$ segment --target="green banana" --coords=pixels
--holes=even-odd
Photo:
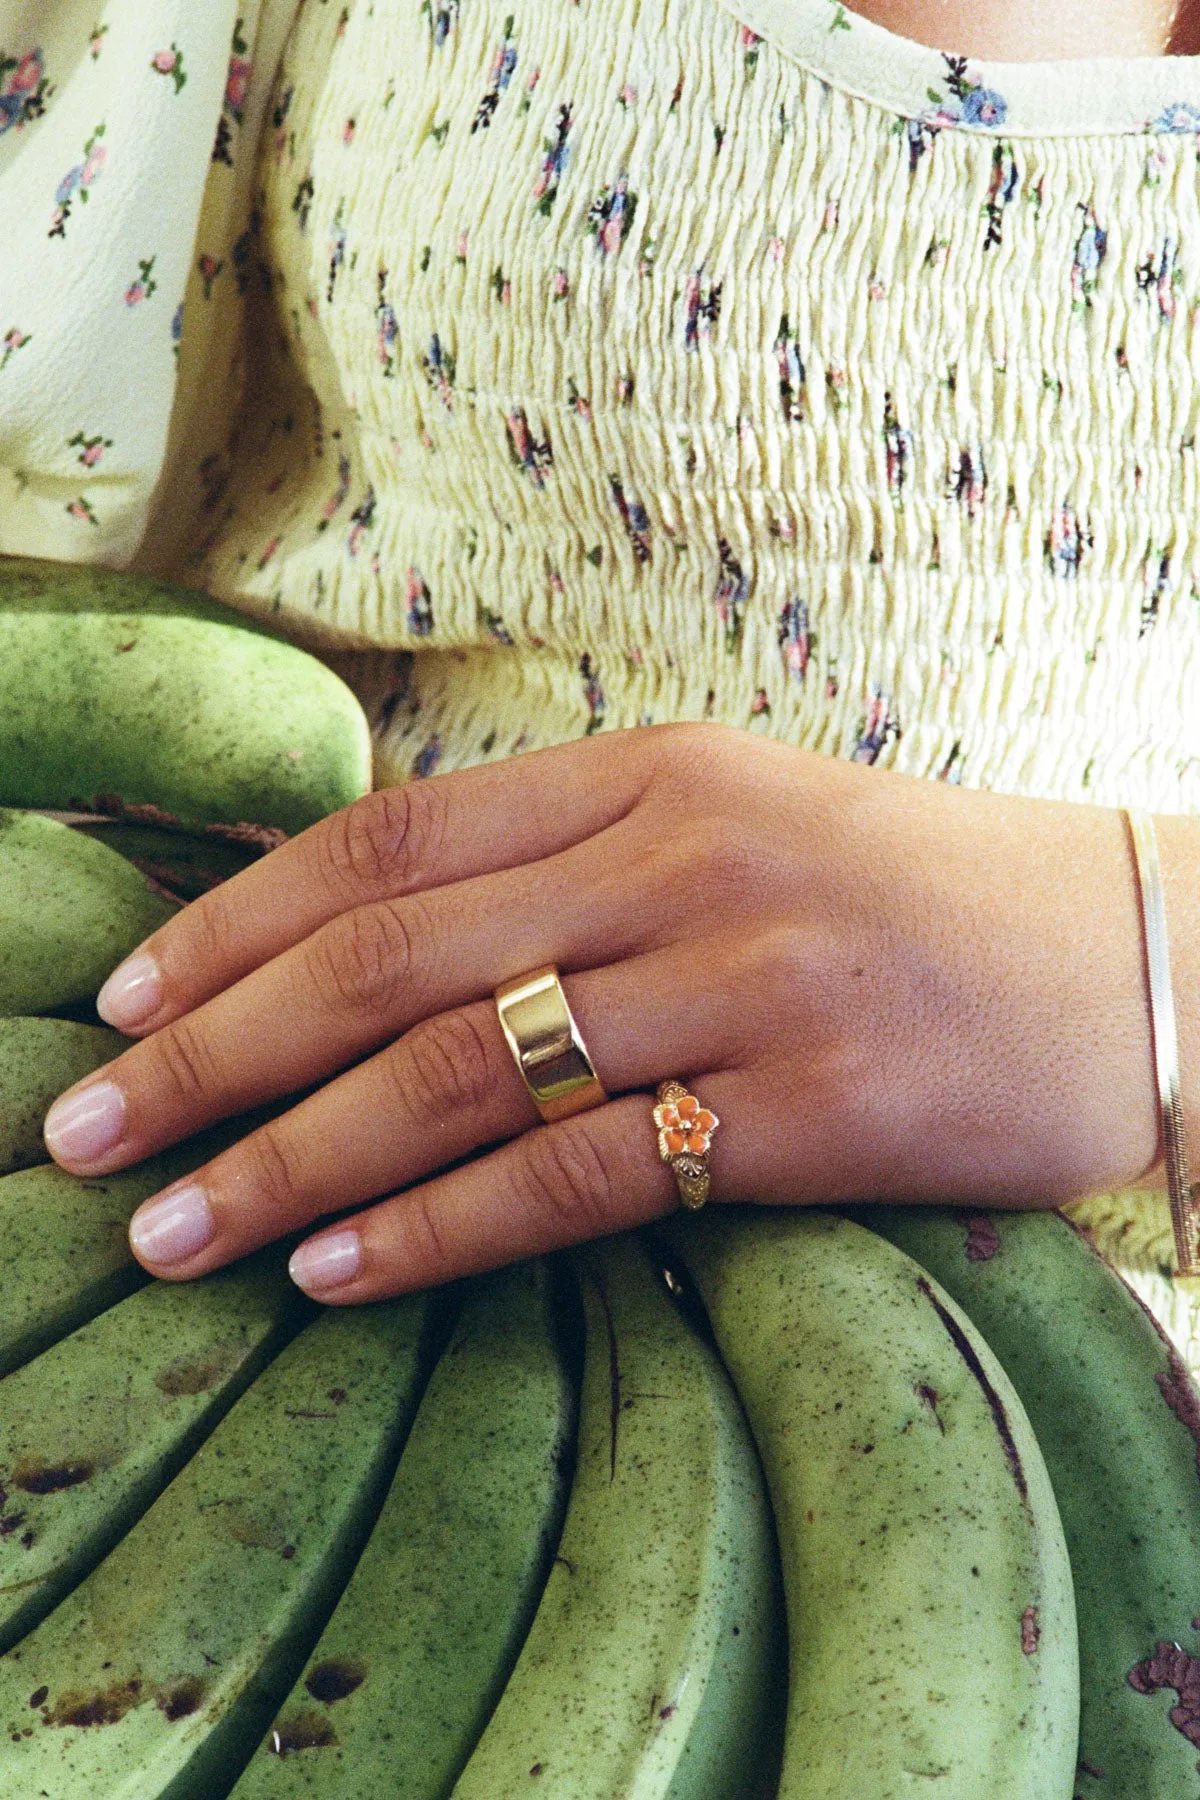
[[[429,1299],[420,1295],[384,1305],[328,1310],[299,1334],[236,1402],[189,1463],[103,1561],[32,1633],[0,1660],[0,1793],[77,1800],[201,1800],[228,1791],[323,1624],[370,1528],[418,1397],[430,1311]]]
[[[1049,1479],[1021,1404],[993,1355],[951,1300],[908,1258],[847,1219],[790,1210],[771,1214],[720,1207],[671,1222],[666,1234],[695,1280],[759,1444],[781,1541],[792,1663],[780,1800],[886,1800],[928,1791],[956,1800],[1069,1800],[1073,1793],[1079,1700],[1076,1629],[1069,1564]]]
[[[577,1468],[559,1549],[526,1643],[495,1712],[453,1792],[455,1800],[505,1800],[534,1793],[542,1800],[743,1800],[768,1792],[772,1677],[781,1660],[774,1543],[758,1465],[741,1410],[715,1355],[682,1319],[638,1242],[617,1238],[580,1257],[587,1333]]]
[[[69,809],[103,794],[130,804],[151,804],[188,823],[252,821],[296,832],[368,791],[371,782],[370,737],[364,713],[348,687],[317,659],[203,595],[153,580],[97,568],[0,558],[0,801],[10,805]]]
[[[484,1728],[512,1667],[541,1594],[561,1524],[575,1401],[556,1346],[550,1291],[542,1267],[528,1263],[483,1279],[469,1291],[453,1338],[431,1378],[386,1502],[354,1574],[299,1681],[280,1710],[269,1736],[233,1790],[232,1800],[288,1800],[337,1794],[338,1800],[444,1800]]]
[[[0,1286],[0,1376],[5,1375],[142,1284],[148,1277],[132,1257],[127,1236],[130,1217],[141,1203],[170,1182],[192,1172],[245,1132],[251,1115],[216,1126],[122,1173],[87,1179],[73,1177],[52,1163],[0,1176],[0,1242],[3,1246],[4,1278]]]
[[[147,936],[174,915],[176,908],[150,890],[144,877],[119,854],[59,823],[34,813],[0,810],[0,1015],[36,1014],[94,998],[112,969]]]
[[[271,1250],[191,1284],[151,1283],[58,1343],[4,1381],[0,1409],[0,1652],[7,1650],[38,1623],[133,1523],[278,1347],[283,1331],[301,1321],[302,1309],[277,1251]]]
[[[1192,1622],[1200,1611],[1200,1397],[1179,1356],[1140,1302],[1074,1227],[1058,1214],[1000,1212],[957,1214],[942,1209],[869,1207],[858,1216],[930,1271],[985,1334],[1015,1386],[1034,1427],[1054,1486],[1073,1569],[1079,1623],[1081,1702],[1078,1790],[1089,1800],[1194,1800],[1200,1744],[1200,1643]]]
[[[0,1176],[49,1160],[42,1138],[43,1121],[52,1101],[63,1091],[121,1053],[131,1042],[115,1031],[67,1020],[30,1017],[0,1018]]]

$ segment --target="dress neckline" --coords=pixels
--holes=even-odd
[[[852,11],[839,0],[719,0],[745,28],[831,86],[930,130],[966,129],[1000,137],[1103,136],[1131,134],[1192,134],[1200,145],[1200,55],[1106,59],[1075,59],[1028,63],[989,61],[950,55],[898,35]]]

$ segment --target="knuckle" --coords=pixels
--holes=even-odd
[[[400,1053],[395,1064],[395,1075],[408,1111],[425,1120],[444,1121],[446,1114],[460,1110],[484,1114],[494,1100],[499,1086],[490,1050],[474,1020],[464,1012],[448,1012],[422,1022],[401,1039]]]
[[[586,1126],[566,1121],[555,1126],[533,1131],[524,1138],[520,1199],[539,1223],[549,1222],[553,1241],[559,1241],[565,1227],[571,1240],[581,1235],[599,1235],[610,1229],[613,1212],[613,1181]]]
[[[322,1001],[334,1011],[389,1011],[411,978],[414,962],[413,932],[401,911],[384,906],[365,906],[352,911],[316,935],[309,956],[309,973]]]
[[[186,924],[188,936],[187,954],[189,962],[198,967],[220,966],[227,961],[231,945],[239,935],[235,918],[231,916],[227,898],[222,887],[216,887],[192,902],[181,915]]]
[[[204,1036],[187,1016],[157,1033],[152,1041],[161,1070],[176,1100],[190,1107],[201,1101],[207,1107],[220,1091],[219,1073],[211,1050]]]
[[[736,754],[747,733],[717,720],[702,721],[672,721],[653,728],[660,733],[661,758],[659,772],[660,783],[674,799],[694,800],[697,789],[716,779],[728,780],[728,760]]]
[[[416,1243],[415,1264],[436,1279],[441,1279],[454,1272],[450,1251],[435,1206],[427,1192],[417,1191],[406,1210],[406,1220],[409,1232]]]
[[[293,1216],[304,1190],[303,1178],[284,1135],[269,1125],[255,1132],[238,1147],[238,1154],[247,1158],[256,1208],[261,1204],[264,1210]]]
[[[445,803],[442,790],[433,782],[386,787],[372,792],[331,817],[318,845],[330,884],[339,895],[403,891],[435,862],[444,832]]]

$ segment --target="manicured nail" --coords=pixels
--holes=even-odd
[[[97,1081],[56,1101],[47,1115],[43,1127],[46,1144],[54,1156],[68,1162],[90,1163],[104,1156],[120,1142],[125,1128],[126,1111],[124,1098],[120,1090],[110,1081]]]
[[[148,953],[137,952],[120,964],[103,985],[96,1000],[96,1009],[106,1022],[118,1029],[140,1025],[157,1011],[161,1003],[161,978],[157,964]]]
[[[205,1247],[213,1238],[215,1231],[214,1218],[204,1190],[196,1185],[188,1185],[166,1193],[144,1206],[134,1215],[130,1228],[131,1242],[138,1256],[155,1265],[166,1266],[181,1262]]]
[[[296,1249],[289,1260],[288,1271],[294,1282],[309,1294],[320,1294],[349,1282],[359,1273],[362,1261],[361,1240],[357,1231],[346,1229],[307,1241]]]

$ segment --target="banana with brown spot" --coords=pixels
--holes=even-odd
[[[1027,1408],[1054,1485],[1071,1560],[1079,1621],[1081,1700],[1078,1791],[1085,1800],[1193,1800],[1200,1795],[1200,1632],[1200,1395],[1178,1354],[1139,1300],[1075,1227],[1059,1215],[1027,1212],[955,1213],[946,1208],[870,1207],[861,1219],[927,1268],[988,1337]]]
[[[908,1257],[849,1220],[800,1211],[763,1212],[722,1207],[671,1222],[667,1236],[695,1280],[759,1444],[779,1531],[791,1643],[791,1675],[780,1800],[893,1800],[930,1793],[951,1800],[1072,1800],[1080,1700],[1076,1624],[1069,1562],[1050,1480],[1023,1408],[993,1354],[951,1299]]]

